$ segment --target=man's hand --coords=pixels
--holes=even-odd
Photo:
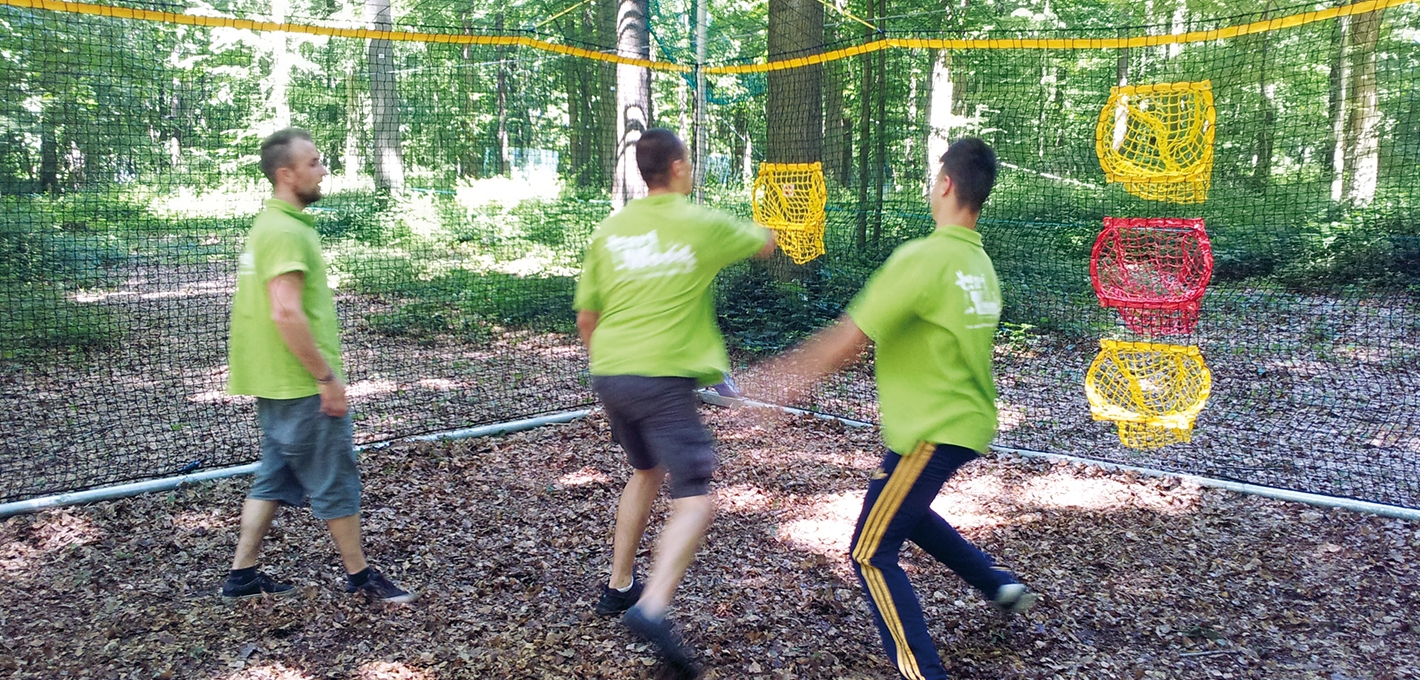
[[[851,318],[845,314],[837,323],[818,332],[801,345],[786,353],[752,369],[739,380],[748,396],[768,402],[787,406],[802,400],[816,381],[856,361],[870,341]]]
[[[348,412],[348,404],[345,384],[339,377],[332,374],[331,380],[319,384],[321,403],[321,412],[327,416],[339,418],[345,416]]]

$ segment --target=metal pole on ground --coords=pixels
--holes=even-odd
[[[162,478],[36,498],[0,504],[0,518],[57,507],[117,499],[147,493],[171,490],[183,485],[254,473],[258,467],[258,463],[242,465]],[[591,409],[580,409],[530,418],[407,438],[357,447],[357,451],[383,448],[401,441],[428,441],[471,438],[500,435],[579,419],[591,413]]]

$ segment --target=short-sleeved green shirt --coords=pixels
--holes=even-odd
[[[767,230],[724,213],[693,204],[680,194],[668,193],[635,200],[602,222],[588,245],[573,307],[601,313],[590,342],[591,374],[695,378],[703,385],[717,383],[730,364],[716,319],[712,283],[719,270],[762,249],[770,237]]]
[[[998,324],[1002,300],[995,270],[977,232],[958,226],[942,226],[929,236],[902,244],[868,282],[849,306],[849,316],[875,344],[875,370],[883,434],[888,448],[902,455],[910,454],[919,442],[957,445],[984,453],[998,428],[992,362],[994,332]]]
[[[316,380],[289,349],[281,337],[272,316],[267,283],[278,275],[298,271],[304,274],[303,304],[317,348],[334,371],[343,377],[338,327],[332,292],[327,282],[326,266],[313,217],[278,199],[268,199],[265,210],[257,216],[240,257],[236,291],[232,311],[228,353],[229,365],[228,392],[235,395],[249,395],[273,399],[289,399],[310,396],[320,392]]]

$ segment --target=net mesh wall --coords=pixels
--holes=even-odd
[[[821,164],[825,252],[802,265],[786,258],[728,269],[718,283],[721,322],[740,365],[789,346],[834,318],[896,245],[932,230],[923,192],[947,139],[977,134],[997,148],[1002,170],[979,227],[1002,280],[1006,308],[996,352],[1003,444],[1420,508],[1420,220],[1416,220],[1420,157],[1420,11],[1414,3],[1361,3],[1318,18],[1314,6],[1228,5],[1227,15],[1197,15],[1158,3],[1073,2],[917,5],[876,0],[834,5],[794,0],[709,8],[701,124],[696,127],[696,9],[691,1],[638,3],[316,2],[119,3],[124,10],[9,0],[0,5],[0,427],[0,501],[252,461],[259,453],[251,402],[224,395],[225,347],[236,255],[268,189],[254,167],[261,136],[288,123],[310,129],[332,172],[313,212],[334,274],[358,441],[371,442],[576,407],[592,402],[569,308],[582,246],[625,191],[617,181],[622,111],[649,112],[647,122],[677,130],[697,151],[702,201],[751,217],[751,191],[762,164]],[[1203,220],[1215,264],[1193,326],[1167,343],[1198,348],[1213,381],[1189,441],[1146,450],[1122,447],[1113,423],[1094,421],[1083,383],[1101,340],[1146,341],[1094,295],[1090,253],[1106,218]],[[1107,177],[1095,139],[1113,90],[1208,81],[1215,111],[1206,197],[1194,204],[1150,199]],[[867,360],[825,382],[803,406],[856,419],[877,418]],[[648,30],[617,45],[618,13]],[[1148,147],[1150,134],[1125,135],[1131,149]]]

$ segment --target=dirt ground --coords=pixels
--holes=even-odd
[[[284,513],[265,548],[263,569],[302,588],[298,598],[223,605],[216,594],[233,549],[246,478],[0,521],[0,677],[252,680],[491,678],[655,678],[659,669],[648,649],[591,610],[599,580],[607,574],[613,509],[627,471],[600,415],[499,438],[396,445],[364,453],[367,547],[373,564],[423,596],[411,606],[372,606],[341,592],[339,563],[322,527],[301,510]],[[938,498],[936,509],[1045,596],[1038,608],[1011,620],[994,613],[977,594],[914,547],[903,554],[941,653],[955,678],[1420,678],[1420,524],[1293,504],[1041,460],[994,456],[967,467]],[[845,555],[867,476],[879,459],[875,433],[804,418],[766,430],[729,411],[706,406],[723,457],[715,494],[721,512],[676,601],[673,616],[707,665],[707,678],[893,679]]]

